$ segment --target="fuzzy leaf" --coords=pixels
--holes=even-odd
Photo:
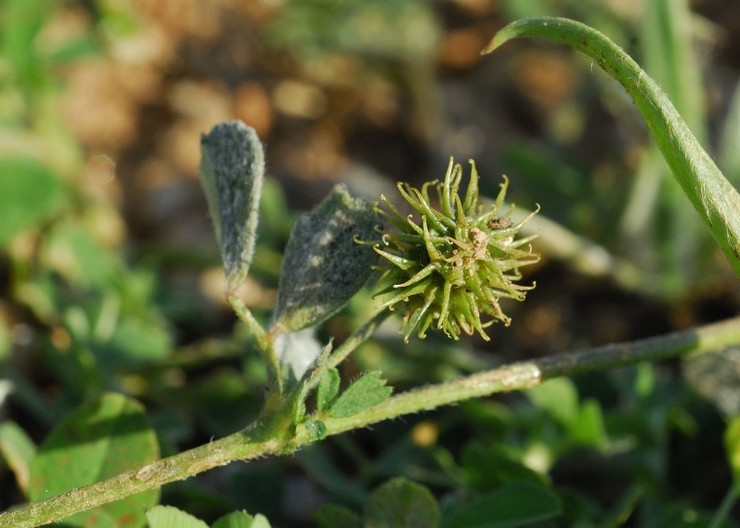
[[[421,485],[401,477],[390,480],[376,489],[366,502],[364,507],[365,515],[365,525],[369,528],[436,528],[440,521],[440,510],[435,499],[429,490]]]
[[[337,395],[340,383],[340,377],[336,368],[330,368],[325,370],[320,374],[320,378],[316,396],[317,400],[316,404],[318,412],[322,412],[328,409],[331,403]]]
[[[209,528],[206,523],[172,506],[162,506],[160,505],[153,508],[146,513],[146,518],[149,524],[149,528]]]
[[[220,245],[224,269],[230,290],[238,287],[246,277],[253,257],[261,191],[264,175],[264,152],[256,132],[240,121],[228,121],[215,126],[211,132],[201,137],[201,160],[200,173],[217,239]]]
[[[377,260],[377,255],[369,246],[356,243],[355,238],[370,240],[374,235],[374,228],[378,220],[370,202],[364,199],[351,197],[344,186],[338,185],[326,199],[310,213],[302,215],[294,224],[285,252],[279,286],[277,304],[273,316],[274,326],[287,333],[318,324],[339,310],[364,284],[372,271],[371,267]]]
[[[55,495],[117,475],[127,470],[150,463],[158,457],[158,442],[153,430],[149,427],[142,406],[137,402],[118,394],[107,394],[85,405],[62,421],[41,446],[31,466],[29,497],[32,501],[40,501]],[[79,513],[65,520],[67,526],[103,526],[100,518],[112,518],[117,528],[139,528],[145,524],[144,509],[155,505],[159,496],[158,490],[149,490],[93,510]]]
[[[381,378],[381,371],[372,371],[365,374],[352,384],[340,395],[332,406],[329,412],[332,417],[339,418],[343,418],[351,416],[376,405],[384,401],[392,393],[392,388],[386,385],[386,380]]]

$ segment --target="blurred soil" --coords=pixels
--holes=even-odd
[[[241,119],[255,128],[266,145],[269,175],[281,181],[292,209],[305,209],[318,202],[335,182],[344,181],[356,192],[376,198],[380,192],[393,192],[393,180],[417,182],[442,176],[450,155],[461,161],[475,157],[482,175],[495,181],[503,170],[506,144],[513,138],[560,152],[588,172],[628,183],[646,134],[641,126],[623,130],[598,95],[586,98],[578,126],[557,128],[557,120],[583,91],[586,72],[566,49],[535,43],[515,43],[497,52],[496,57],[480,57],[479,51],[507,20],[497,0],[455,0],[430,2],[441,31],[435,51],[424,59],[379,58],[341,52],[326,54],[320,63],[303,62],[288,50],[271,47],[262,35],[279,14],[279,2],[231,0],[134,0],[138,31],[127,38],[111,42],[111,54],[77,63],[65,73],[67,85],[62,110],[70,127],[86,148],[90,181],[114,171],[116,177],[93,189],[120,207],[125,219],[127,240],[135,255],[150,249],[215,253],[215,244],[198,178],[199,136],[221,120]],[[674,308],[620,289],[609,281],[581,276],[548,259],[533,272],[538,285],[520,322],[501,336],[514,342],[523,355],[548,354],[581,344],[596,344],[650,335],[735,313],[739,297],[721,285]],[[716,24],[721,35],[711,52],[714,120],[720,119],[740,64],[740,38],[737,2],[697,1],[694,7]],[[88,11],[66,10],[64,24],[92,24]],[[197,288],[201,277],[186,275],[184,280]]]

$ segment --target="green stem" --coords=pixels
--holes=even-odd
[[[249,431],[240,432],[210,443],[152,463],[148,465],[91,485],[73,490],[40,502],[29,504],[18,509],[0,514],[0,528],[31,528],[55,522],[73,514],[107,504],[140,492],[161,487],[162,485],[191,477],[209,469],[225,465],[236,460],[253,458],[279,452],[282,442],[278,439],[266,438],[256,427]]]
[[[505,43],[517,37],[530,37],[541,38],[568,45],[580,51],[597,62],[607,73],[620,82],[630,95],[647,124],[657,144],[678,182],[724,252],[736,272],[740,274],[740,195],[701,146],[666,95],[629,55],[601,33],[581,23],[563,18],[542,17],[522,19],[509,24],[497,34],[483,53],[490,53]]]
[[[630,343],[598,347],[505,366],[452,381],[402,393],[358,414],[345,418],[329,418],[324,420],[328,435],[333,435],[404,415],[423,411],[472,398],[532,387],[548,379],[645,361],[653,361],[681,355],[704,353],[740,344],[740,317],[723,322]],[[286,427],[284,411],[264,417],[250,428],[197,448],[154,462],[142,468],[0,515],[0,528],[30,528],[59,520],[74,513],[100,506],[139,492],[159,487],[238,460],[249,460],[272,454],[287,454],[310,442],[312,434],[303,424],[296,428]]]
[[[268,403],[278,398],[283,392],[282,378],[280,372],[280,364],[275,351],[273,338],[264,329],[241,299],[235,295],[229,294],[227,296],[228,301],[239,318],[247,327],[248,331],[254,338],[258,349],[264,360],[268,373]]]

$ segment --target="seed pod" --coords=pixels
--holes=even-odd
[[[490,339],[484,329],[498,321],[508,325],[511,319],[503,313],[498,300],[506,298],[522,301],[533,286],[517,284],[521,278],[520,267],[538,262],[539,256],[533,253],[529,243],[534,236],[516,239],[517,233],[530,216],[516,224],[502,211],[509,180],[505,177],[496,200],[486,209],[479,203],[477,170],[472,159],[470,179],[464,197],[460,193],[463,169],[451,159],[443,182],[434,181],[426,183],[419,190],[406,183],[398,183],[399,192],[415,213],[405,216],[383,195],[376,211],[395,229],[382,232],[381,242],[373,247],[387,262],[379,279],[376,297],[380,299],[380,308],[401,308],[406,341],[415,330],[422,339],[430,328],[442,330],[451,338],[458,339],[462,333],[470,335],[476,332],[485,339]],[[436,190],[434,205],[430,196],[430,189]]]

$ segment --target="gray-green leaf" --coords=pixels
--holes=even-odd
[[[237,288],[246,277],[253,257],[261,191],[264,175],[264,152],[256,132],[240,121],[228,121],[215,126],[211,132],[201,137],[201,162],[200,173],[217,239],[220,245],[224,269],[230,290]]]
[[[284,255],[276,308],[273,316],[274,326],[285,332],[290,332],[318,324],[342,308],[351,297],[364,285],[378,257],[369,245],[358,244],[355,239],[370,240],[374,234],[374,228],[378,220],[370,202],[364,199],[351,197],[343,185],[337,185],[326,199],[310,213],[302,215],[295,223]]]
[[[381,371],[372,371],[365,374],[352,384],[340,395],[332,406],[329,412],[332,417],[339,418],[349,417],[378,404],[382,402],[390,396],[393,388],[386,385],[386,380],[381,377]]]

